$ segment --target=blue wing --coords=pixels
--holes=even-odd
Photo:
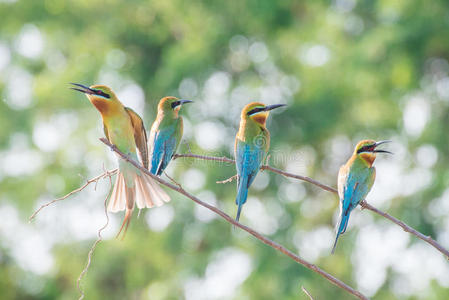
[[[236,163],[237,173],[239,176],[239,178],[247,177],[247,189],[251,185],[255,178],[260,168],[260,166],[265,156],[265,152],[263,149],[256,147],[252,147],[244,142],[238,141],[236,149]]]
[[[155,175],[161,175],[165,169],[175,153],[177,145],[177,139],[175,133],[175,126],[170,126],[154,133],[154,139],[152,147],[151,166],[150,172]]]
[[[344,233],[348,224],[349,216],[352,210],[365,198],[372,186],[373,180],[373,172],[375,172],[375,168],[366,168],[362,169],[358,169],[357,171],[350,171],[343,183],[343,194],[342,192],[343,199],[340,199],[341,203],[340,211],[340,224],[338,230],[339,233]]]
[[[253,147],[241,141],[237,141],[236,150],[236,166],[238,177],[236,204],[238,205],[237,220],[239,219],[240,214],[242,205],[246,202],[247,198],[248,189],[254,180],[259,170],[261,164],[265,155],[265,151],[262,149],[257,147]]]
[[[366,197],[372,186],[374,180],[375,170],[374,168],[363,168],[365,169],[360,169],[355,172],[349,172],[346,177],[341,178],[343,187],[343,193],[339,196],[344,198],[340,200],[340,213],[339,222],[336,227],[337,233],[335,241],[332,249],[332,253],[334,253],[337,243],[338,239],[341,234],[345,233],[348,223],[351,211]]]
[[[367,168],[354,172],[349,172],[346,182],[344,186],[343,196],[342,203],[343,212],[348,213],[360,203],[367,195],[372,186],[372,176],[375,169],[373,168]]]

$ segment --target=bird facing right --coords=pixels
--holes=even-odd
[[[380,145],[391,141],[381,141],[377,142],[373,140],[361,140],[356,146],[352,156],[347,162],[347,163],[340,168],[338,176],[338,193],[340,200],[340,212],[339,221],[336,227],[336,238],[331,252],[334,253],[339,236],[345,232],[348,224],[350,213],[367,195],[371,189],[375,179],[376,172],[373,164],[376,158],[376,153],[392,153],[390,151],[375,149]]]
[[[266,156],[269,149],[270,141],[270,135],[265,123],[271,110],[285,106],[285,104],[276,104],[267,106],[259,102],[251,102],[242,109],[239,130],[235,139],[235,152],[236,166],[238,178],[236,204],[238,207],[236,218],[238,222],[243,204],[247,201],[248,189],[254,180],[258,172],[262,162]]]
[[[175,97],[163,97],[158,104],[158,110],[156,119],[151,127],[150,136],[148,143],[150,156],[150,172],[155,175],[160,176],[167,166],[179,146],[183,133],[183,120],[181,116],[179,116],[179,111],[184,104],[194,102],[190,100],[181,100]]]

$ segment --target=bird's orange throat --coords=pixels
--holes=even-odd
[[[373,164],[376,158],[376,154],[372,153],[361,153],[360,156],[361,159],[366,163],[368,167],[372,167]]]
[[[268,115],[268,113],[266,112],[261,112],[254,115],[250,116],[251,119],[256,122],[260,124],[261,125],[265,126]]]
[[[107,102],[107,100],[97,99],[95,98],[91,100],[91,102],[97,109],[102,115],[105,114],[107,114],[110,110],[111,106],[110,103]]]

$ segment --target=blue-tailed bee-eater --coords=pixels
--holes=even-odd
[[[236,218],[237,222],[239,220],[242,207],[247,199],[248,189],[254,180],[258,172],[262,162],[268,152],[270,144],[270,134],[266,126],[266,121],[269,115],[269,111],[279,107],[285,106],[285,104],[276,104],[267,106],[259,102],[252,102],[244,107],[241,112],[241,116],[239,130],[235,139],[235,154],[237,174],[238,175],[236,204],[238,207]]]
[[[365,198],[371,189],[375,179],[376,171],[373,165],[376,158],[376,153],[392,153],[388,151],[376,149],[380,145],[391,141],[381,141],[377,142],[373,140],[361,140],[356,146],[351,158],[340,168],[338,176],[338,193],[340,201],[340,212],[339,221],[336,227],[336,236],[332,251],[334,253],[339,236],[345,232],[347,227],[351,211]]]
[[[143,167],[148,168],[147,136],[143,122],[140,116],[131,109],[123,105],[111,89],[104,85],[94,85],[90,87],[75,83],[72,84],[77,87],[71,88],[85,94],[89,100],[100,113],[103,121],[104,129],[104,134],[111,144],[113,144],[123,153],[138,161],[138,153]],[[130,222],[135,205],[140,209],[153,207],[154,205],[159,206],[170,200],[169,196],[162,189],[156,181],[148,175],[142,172],[130,163],[118,157],[119,169],[108,206],[108,211],[115,212],[126,210],[124,219],[117,237],[123,231],[123,236],[125,235]],[[137,155],[136,147],[138,151]]]
[[[184,104],[194,102],[189,100],[181,100],[175,97],[163,97],[158,104],[158,110],[156,119],[152,125],[148,144],[150,152],[150,172],[155,175],[161,175],[174,155],[181,141],[183,133],[183,120],[179,113],[180,108]]]

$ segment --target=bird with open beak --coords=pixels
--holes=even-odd
[[[139,156],[143,167],[148,168],[147,134],[143,122],[139,115],[129,108],[124,106],[110,88],[104,85],[95,85],[88,87],[81,84],[72,83],[75,87],[71,88],[85,94],[89,100],[101,114],[104,127],[104,133],[109,142],[114,145],[122,152],[137,161]],[[162,189],[156,181],[148,175],[142,172],[130,163],[121,158],[118,158],[119,169],[115,183],[108,206],[108,210],[115,213],[116,212],[125,210],[125,217],[117,237],[123,230],[123,238],[128,228],[135,205],[140,209],[163,205],[171,199]]]
[[[336,236],[332,251],[334,253],[339,236],[345,232],[348,224],[350,213],[367,195],[371,189],[375,179],[376,171],[373,165],[377,153],[392,153],[386,150],[377,149],[378,146],[391,141],[381,141],[377,142],[373,140],[361,140],[356,146],[352,156],[350,158],[345,165],[340,168],[338,176],[338,193],[340,200],[340,212],[339,221],[336,227]]]

